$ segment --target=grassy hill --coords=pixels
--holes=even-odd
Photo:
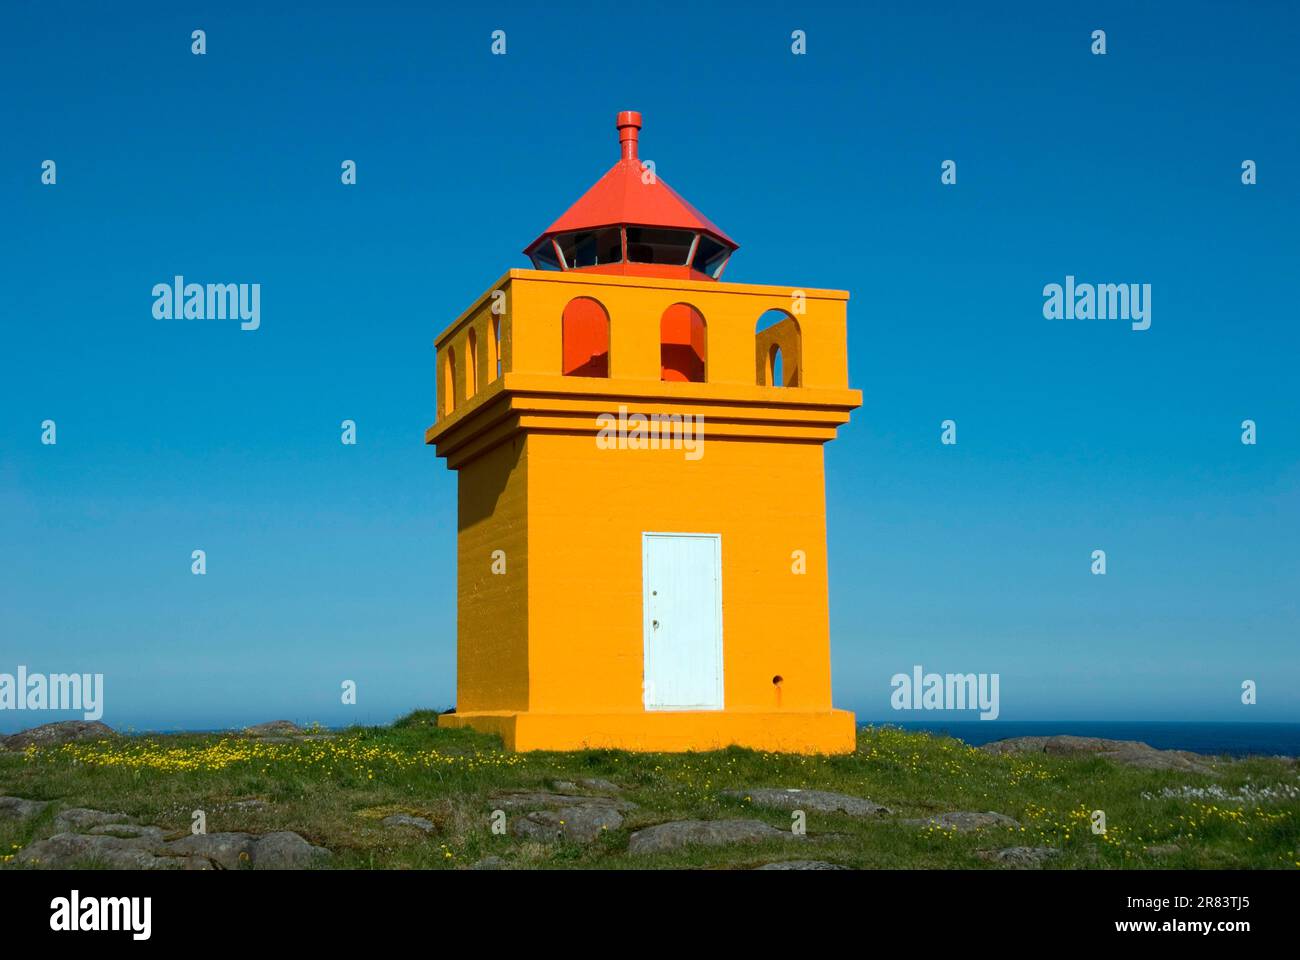
[[[508,754],[495,737],[437,729],[434,713],[420,710],[392,725],[276,738],[223,735],[124,736],[0,754],[0,794],[56,802],[28,819],[0,818],[0,869],[21,869],[20,849],[54,832],[56,811],[70,806],[120,812],[177,838],[189,834],[193,810],[205,811],[207,833],[292,831],[332,852],[332,868],[465,868],[493,856],[516,868],[747,868],[782,860],[817,860],[858,868],[1001,868],[981,853],[1012,847],[1051,848],[1048,866],[1064,868],[1300,868],[1300,775],[1294,762],[1278,759],[1219,760],[1205,773],[1133,768],[1096,756],[994,755],[954,740],[885,727],[862,730],[855,754],[836,757],[779,755],[736,749],[697,754],[636,754],[614,751]],[[622,824],[588,842],[542,840],[492,832],[493,814],[507,791],[573,791],[578,780],[609,780],[625,804]],[[628,853],[629,835],[644,827],[671,820],[759,819],[786,836],[713,847],[690,846],[655,854]],[[791,839],[792,814],[721,792],[768,787],[819,789],[865,798],[889,808],[889,814],[866,817],[806,811],[806,837]],[[965,832],[906,822],[954,811],[995,811],[1019,823]],[[397,813],[428,820],[428,831],[383,823]],[[1090,816],[1104,810],[1106,833],[1093,833]],[[513,822],[523,808],[510,808],[505,818]]]

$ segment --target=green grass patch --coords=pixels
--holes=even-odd
[[[523,868],[751,867],[778,859],[821,859],[861,868],[992,868],[976,852],[1012,846],[1049,846],[1061,851],[1051,865],[1066,868],[1300,868],[1300,778],[1295,767],[1271,758],[1219,764],[1218,776],[1134,769],[1094,757],[992,756],[952,739],[885,727],[862,730],[854,754],[834,757],[773,754],[733,748],[709,753],[641,754],[604,750],[563,753],[507,754],[496,737],[436,727],[436,712],[421,709],[386,727],[356,727],[319,738],[270,743],[237,735],[141,735],[0,755],[0,793],[126,813],[179,836],[189,831],[193,810],[205,810],[208,832],[292,830],[333,851],[335,868],[458,868],[492,854]],[[789,831],[791,816],[720,795],[726,789],[755,787],[817,788],[864,797],[891,808],[893,815],[871,820],[808,811],[806,841],[689,849],[653,857],[626,853],[628,835],[640,827],[675,819],[754,818]],[[549,789],[555,780],[612,779],[636,805],[623,826],[588,846],[527,841],[491,833],[492,794],[496,790]],[[1022,825],[967,834],[905,825],[897,821],[957,810],[996,811],[1017,819]],[[12,855],[28,842],[52,832],[53,808],[26,824],[0,819],[0,868],[13,868]],[[381,819],[396,812],[423,817],[436,824],[430,835],[383,827]],[[1090,816],[1105,811],[1107,833],[1093,833]]]

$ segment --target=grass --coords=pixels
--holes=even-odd
[[[1260,758],[1220,764],[1217,776],[1133,769],[1094,757],[992,756],[952,739],[887,727],[863,729],[855,754],[835,757],[769,754],[734,748],[698,754],[635,754],[617,751],[509,754],[495,737],[437,728],[433,711],[417,711],[387,727],[352,728],[322,739],[267,742],[235,735],[134,736],[0,755],[0,793],[126,813],[179,835],[189,832],[193,810],[205,810],[208,832],[292,830],[334,851],[334,868],[443,869],[465,867],[490,854],[524,868],[745,868],[780,859],[820,859],[860,868],[994,868],[975,852],[1012,846],[1049,846],[1061,851],[1051,865],[1064,868],[1299,868],[1300,852],[1300,773],[1282,760]],[[895,811],[892,817],[865,821],[842,815],[807,812],[808,842],[779,841],[636,857],[625,852],[630,831],[671,819],[755,818],[789,831],[791,815],[720,796],[721,790],[764,786],[816,788],[866,797]],[[498,789],[550,788],[553,780],[610,778],[638,805],[622,826],[589,845],[539,843],[491,833],[491,792]],[[1022,826],[963,834],[895,822],[955,810],[996,811],[1017,819]],[[32,821],[0,820],[0,869],[13,869],[16,850],[52,831],[53,806]],[[428,818],[437,828],[428,836],[381,826],[381,819],[396,812]],[[1217,786],[1230,795],[1269,788],[1282,795],[1238,801],[1179,791]],[[1105,811],[1106,834],[1091,832],[1093,810]],[[1152,854],[1149,847],[1178,847]]]

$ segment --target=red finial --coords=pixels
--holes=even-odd
[[[638,156],[638,138],[642,122],[641,113],[634,111],[620,111],[617,116],[616,124],[619,131],[619,138],[622,158],[636,160]]]

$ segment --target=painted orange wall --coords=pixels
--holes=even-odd
[[[528,468],[525,437],[520,436],[499,445],[463,466],[458,481],[457,604],[458,670],[457,708],[464,710],[528,709],[528,590],[529,562],[527,508]],[[494,553],[500,551],[498,570],[504,564],[504,573],[493,573]]]
[[[439,416],[425,436],[459,473],[458,716],[439,721],[496,730],[516,749],[623,746],[635,749],[703,749],[733,742],[767,749],[852,750],[852,716],[831,707],[823,448],[861,400],[847,385],[845,292],[702,281],[511,270],[437,338]],[[646,530],[721,534],[725,711],[711,713],[646,712],[643,707],[642,540]],[[704,456],[691,460],[683,449],[609,450],[596,444],[600,414],[617,415],[621,406],[630,412],[704,415]],[[575,297],[595,298],[610,316],[610,378],[563,377],[562,318],[565,307]],[[697,308],[706,320],[707,383],[661,381],[660,321],[665,311],[682,302]],[[755,368],[757,318],[775,308],[788,311],[798,328],[799,388],[759,386]],[[502,291],[502,376],[494,378],[488,344],[494,291]],[[477,371],[467,376],[469,330],[477,338]],[[491,573],[492,550],[506,551],[507,575]],[[454,356],[455,397],[447,403],[447,357]],[[806,573],[794,573],[795,551],[803,551]]]
[[[773,676],[783,676],[780,694],[785,708],[827,709],[831,706],[822,458],[817,444],[705,440],[703,457],[689,462],[680,450],[600,450],[590,436],[541,435],[529,437],[529,550],[547,561],[529,568],[529,613],[533,711],[643,711],[642,531],[721,533],[725,703],[728,709],[776,709],[779,702]],[[792,551],[807,553],[807,573],[792,574]]]

